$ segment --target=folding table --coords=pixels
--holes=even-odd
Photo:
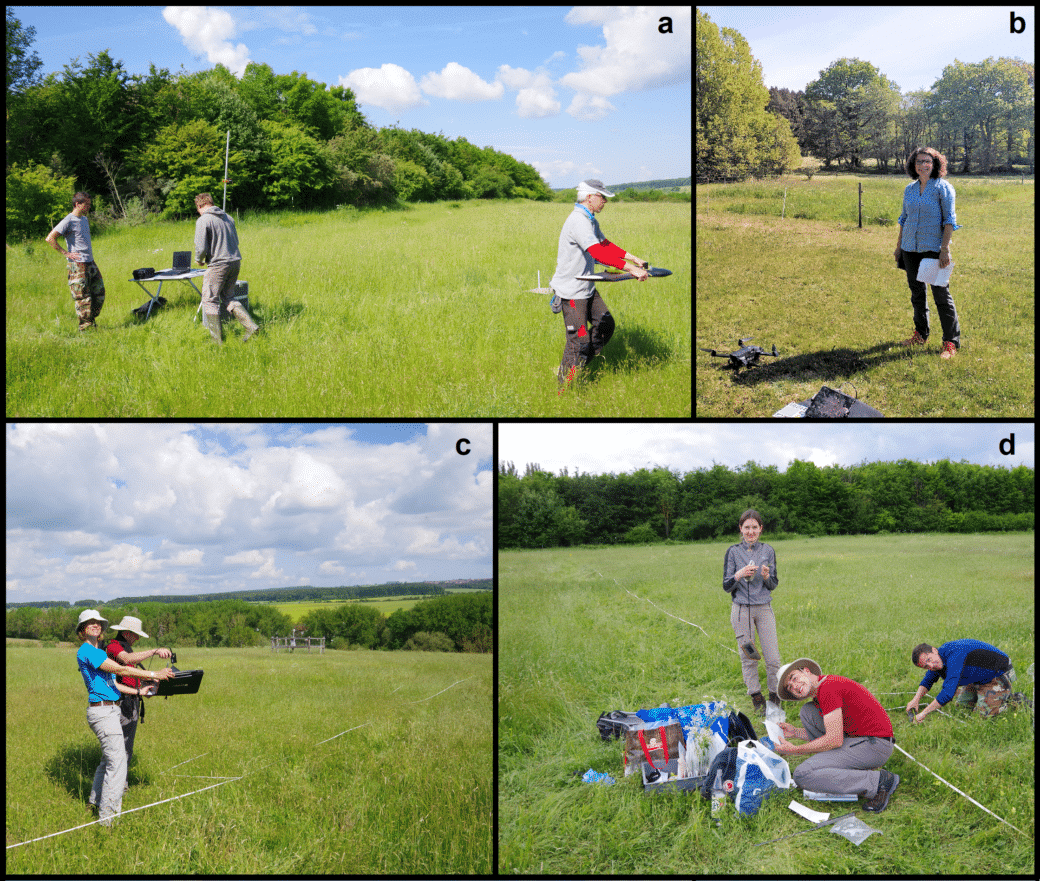
[[[190,269],[177,269],[173,268],[156,272],[152,277],[145,279],[130,279],[135,283],[139,285],[150,298],[146,318],[150,316],[150,312],[152,307],[161,293],[161,288],[164,281],[183,281],[190,285],[199,296],[201,305],[202,293],[192,280],[205,274],[205,268]],[[158,288],[153,296],[144,285],[148,282],[158,282]]]

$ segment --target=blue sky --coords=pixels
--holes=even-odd
[[[464,138],[480,147],[491,146],[535,167],[553,188],[568,187],[587,177],[598,177],[608,184],[691,175],[691,7],[490,7],[475,10],[447,7],[15,7],[14,16],[37,31],[33,47],[43,63],[42,74],[61,71],[66,63],[107,49],[132,74],[147,74],[150,62],[174,72],[208,69],[220,62],[240,76],[248,62],[266,63],[278,74],[298,71],[330,86],[345,85],[356,91],[363,114],[376,126],[392,125]],[[658,18],[671,15],[675,34],[658,34]]]
[[[487,424],[317,424],[63,423],[10,423],[7,428],[7,601],[107,599],[130,595],[210,593],[304,585],[329,586],[492,577],[492,427]]]
[[[869,62],[900,87],[902,93],[929,89],[952,62],[977,63],[989,58],[1010,57],[1033,63],[1035,31],[1034,7],[933,7],[929,25],[918,19],[913,10],[925,8],[920,5],[911,9],[899,6],[857,7],[777,7],[703,6],[697,8],[719,26],[738,30],[749,44],[752,55],[762,63],[764,86],[801,91],[835,61],[846,56]],[[1024,33],[1011,34],[1011,10],[1026,22]]]
[[[683,473],[720,464],[733,468],[752,460],[763,467],[775,464],[783,472],[793,459],[812,462],[821,468],[833,465],[851,466],[861,462],[910,460],[932,462],[945,458],[998,467],[1034,466],[1035,430],[1031,423],[886,424],[882,423],[801,425],[780,419],[776,424],[720,423],[643,425],[638,423],[502,424],[499,430],[499,455],[501,461],[511,461],[522,476],[527,463],[534,463],[554,474],[567,467],[570,473],[627,473],[659,465]],[[1000,442],[1015,433],[1015,455],[1001,455]]]

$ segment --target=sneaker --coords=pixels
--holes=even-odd
[[[915,328],[914,334],[908,339],[901,341],[900,345],[908,347],[918,345],[926,345],[926,339],[920,335],[920,334]]]
[[[865,810],[873,812],[881,812],[887,808],[891,794],[894,792],[900,781],[900,777],[882,768],[880,771],[880,776],[877,794],[866,802],[864,806]]]
[[[954,342],[948,341],[943,344],[942,352],[940,357],[945,360],[949,360],[957,354],[957,348]]]

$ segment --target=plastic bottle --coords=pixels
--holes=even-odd
[[[721,774],[721,770],[717,769],[716,776],[712,788],[711,811],[712,822],[716,827],[721,826],[721,816],[723,808],[725,796]]]

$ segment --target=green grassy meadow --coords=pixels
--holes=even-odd
[[[119,866],[136,874],[406,874],[489,874],[492,866],[492,661],[489,655],[400,652],[273,653],[263,649],[178,649],[178,668],[206,670],[198,695],[150,699],[137,734],[123,811],[219,783],[212,777],[248,776],[198,794],[121,816],[109,831],[96,825],[7,850],[7,873],[82,875],[88,866]],[[7,846],[92,821],[85,801],[102,751],[86,722],[86,694],[71,647],[8,647],[6,655],[7,715]],[[367,722],[373,723],[317,746],[322,741]]]
[[[499,863],[502,874],[623,875],[926,875],[1035,874],[1034,843],[970,803],[896,750],[886,766],[902,778],[887,810],[873,815],[855,804],[807,802],[797,790],[768,799],[753,819],[729,813],[720,832],[711,827],[709,803],[696,794],[644,794],[638,777],[623,777],[621,742],[602,743],[594,723],[601,712],[723,700],[749,715],[760,734],[765,728],[746,695],[729,620],[730,598],[721,590],[722,560],[728,543],[502,552],[500,556],[499,783]],[[776,549],[780,583],[773,596],[782,659],[812,656],[826,671],[848,676],[871,688],[886,709],[905,706],[924,674],[909,661],[915,644],[975,636],[1009,653],[1018,674],[1017,689],[1033,697],[1033,679],[1025,673],[1034,661],[1033,534],[863,536],[767,541]],[[987,721],[948,709],[954,718],[933,714],[923,724],[911,726],[901,711],[891,713],[897,744],[921,762],[1012,824],[1031,834],[1034,820],[1034,737],[1031,712],[1021,709]],[[835,817],[859,807],[857,817],[880,831],[858,847],[823,830],[764,847],[754,845],[811,827],[787,807],[792,798]],[[589,768],[616,776],[614,786],[584,784],[579,777]],[[644,600],[704,628],[707,634],[667,616]],[[798,726],[799,703],[787,702],[787,720]],[[942,687],[934,685],[922,709]],[[788,758],[793,770],[804,758]]]
[[[238,323],[225,324],[225,346],[217,348],[195,315],[199,298],[183,281],[163,284],[169,307],[142,324],[130,312],[148,299],[130,278],[132,268],[171,266],[173,250],[191,250],[195,224],[189,220],[118,229],[93,238],[94,254],[106,282],[106,299],[97,330],[79,333],[62,258],[41,240],[7,249],[7,413],[9,417],[533,417],[689,417],[691,409],[690,209],[686,204],[612,204],[599,216],[604,233],[627,249],[673,271],[671,278],[603,284],[599,289],[617,322],[615,335],[577,390],[558,396],[555,374],[566,341],[561,317],[550,312],[548,297],[525,292],[537,286],[537,270],[545,287],[554,272],[559,232],[570,206],[532,202],[469,202],[410,205],[405,210],[244,216],[237,222],[243,259],[240,278],[249,282],[250,309],[263,331],[244,345]]]
[[[913,314],[905,272],[895,267],[894,250],[906,176],[817,176],[807,181],[803,175],[767,182],[697,186],[697,416],[769,417],[789,402],[805,400],[824,386],[850,381],[861,399],[889,417],[1032,417],[1034,409],[1034,180],[953,179],[959,230],[954,233],[951,250],[956,265],[950,283],[961,327],[961,349],[951,361],[941,361],[942,330],[929,288],[931,335],[926,346],[909,351],[897,343],[913,334]],[[699,348],[730,352],[744,337],[769,351],[774,343],[780,355],[736,376]],[[858,228],[858,183],[863,183],[863,229]],[[785,219],[780,219],[787,188]]]

